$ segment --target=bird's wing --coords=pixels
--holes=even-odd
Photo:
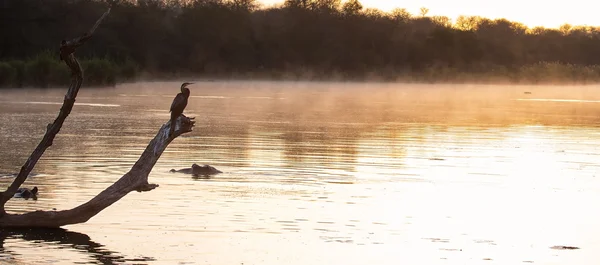
[[[170,112],[172,112],[175,107],[183,102],[184,98],[184,95],[182,93],[178,93],[174,99],[170,108]]]

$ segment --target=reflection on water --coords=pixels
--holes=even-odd
[[[3,232],[0,262],[53,263],[232,264],[478,264],[540,263],[545,264],[586,264],[598,259],[596,229],[600,214],[592,208],[600,198],[597,118],[600,110],[593,101],[600,99],[591,87],[551,87],[449,86],[370,84],[235,82],[201,82],[191,87],[192,95],[186,113],[196,117],[196,130],[175,140],[160,159],[149,178],[161,187],[148,193],[132,193],[87,222],[51,232]],[[71,208],[90,199],[128,171],[161,125],[169,119],[168,107],[180,84],[176,83],[137,83],[104,90],[82,90],[70,118],[25,184],[40,188],[38,201],[12,199],[7,206],[14,212]],[[28,91],[7,91],[0,95],[0,141],[0,183],[6,187],[45,132],[45,124],[55,119],[64,91]],[[224,172],[206,179],[170,173],[169,169],[189,167],[194,163],[211,165]]]
[[[48,261],[55,259],[51,254],[72,251],[76,253],[83,253],[82,257],[89,257],[91,260],[83,260],[76,263],[120,264],[130,262],[146,262],[154,260],[149,257],[143,257],[128,259],[112,251],[105,249],[104,245],[95,242],[87,235],[62,229],[4,229],[0,231],[0,249],[4,249],[4,244],[9,244],[15,246],[16,251],[4,250],[4,258],[10,261],[18,259],[22,255],[24,260],[31,260],[31,257]],[[34,253],[27,251],[35,249]],[[76,260],[70,260],[70,262],[76,262]]]

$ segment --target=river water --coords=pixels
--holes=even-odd
[[[600,200],[600,95],[598,86],[549,86],[425,85],[362,83],[244,82],[203,82],[192,85],[190,101],[185,113],[196,118],[196,129],[172,142],[155,167],[148,180],[161,186],[150,192],[130,194],[85,223],[58,230],[0,231],[0,263],[22,264],[404,264],[596,264],[600,258],[600,212],[597,207]],[[168,108],[181,83],[165,82],[145,82],[98,89],[81,88],[74,110],[24,186],[40,188],[38,200],[12,199],[7,206],[11,212],[69,209],[87,201],[127,172],[163,123],[169,120]],[[1,90],[0,101],[0,184],[5,188],[44,134],[46,125],[57,116],[66,89],[46,90]],[[209,164],[225,172],[207,179],[168,171],[189,167],[192,163]]]

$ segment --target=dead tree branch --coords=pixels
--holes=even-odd
[[[60,130],[65,120],[72,110],[77,94],[81,86],[83,79],[83,71],[78,61],[74,55],[75,49],[90,39],[100,22],[109,14],[110,10],[109,8],[97,21],[91,29],[82,36],[69,41],[62,41],[60,49],[60,55],[72,72],[71,83],[67,92],[64,98],[63,106],[61,108],[58,116],[53,123],[47,125],[46,132],[43,138],[21,169],[18,175],[8,189],[0,194],[0,217],[5,215],[5,203],[12,198],[17,190],[22,185],[45,151],[49,147],[53,144],[53,140]]]
[[[112,185],[87,202],[73,209],[61,211],[38,211],[22,214],[13,214],[5,213],[0,220],[0,227],[40,227],[53,228],[71,224],[81,223],[85,222],[132,191],[144,192],[152,190],[159,185],[148,183],[148,176],[153,167],[170,142],[177,137],[184,133],[191,132],[195,123],[192,118],[180,115],[175,124],[176,127],[173,135],[169,138],[169,127],[172,125],[168,122],[163,125],[153,140],[151,140],[147,147],[137,162],[133,165],[132,169]]]
[[[170,121],[162,126],[154,139],[150,141],[146,149],[130,171],[113,184],[86,203],[69,210],[57,211],[37,211],[21,214],[14,214],[6,213],[4,205],[12,198],[17,190],[24,182],[47,148],[52,145],[53,140],[60,130],[65,120],[70,113],[83,80],[83,70],[74,55],[75,49],[90,39],[96,29],[102,21],[109,14],[110,9],[101,16],[90,30],[82,36],[69,41],[62,41],[60,49],[60,58],[65,61],[72,73],[71,82],[58,116],[53,124],[48,124],[46,132],[42,140],[33,152],[9,188],[0,194],[0,228],[55,228],[66,225],[85,222],[132,191],[144,192],[155,189],[158,185],[148,183],[148,175],[170,142],[177,137],[184,133],[191,132],[195,123],[192,119],[180,114],[173,125]],[[175,126],[174,134],[169,135],[171,126]]]
[[[177,137],[184,133],[191,132],[195,123],[192,119],[180,114],[173,125],[170,121],[162,126],[154,139],[150,141],[146,149],[130,171],[113,184],[86,203],[69,210],[57,211],[37,211],[21,214],[14,214],[6,213],[4,206],[25,180],[46,149],[51,146],[54,138],[59,131],[64,121],[71,111],[83,80],[83,72],[79,63],[73,54],[76,48],[80,46],[90,39],[94,32],[101,22],[109,13],[110,9],[100,17],[92,28],[81,37],[68,41],[62,41],[60,49],[60,56],[71,69],[72,77],[71,84],[65,97],[63,105],[54,123],[48,124],[46,133],[40,143],[22,168],[19,174],[8,189],[0,194],[1,203],[0,220],[0,228],[38,227],[49,228],[54,228],[66,225],[85,222],[132,191],[144,192],[155,189],[158,185],[148,183],[148,175],[170,142]],[[174,134],[169,135],[170,126],[175,126]]]

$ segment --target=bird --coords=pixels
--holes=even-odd
[[[190,90],[186,87],[189,85],[194,84],[192,83],[186,82],[181,85],[181,92],[177,94],[172,103],[171,108],[170,106],[171,117],[170,122],[171,120],[171,125],[169,133],[169,137],[172,136],[173,132],[174,132],[176,119],[182,114],[187,105],[189,96],[190,94]]]

